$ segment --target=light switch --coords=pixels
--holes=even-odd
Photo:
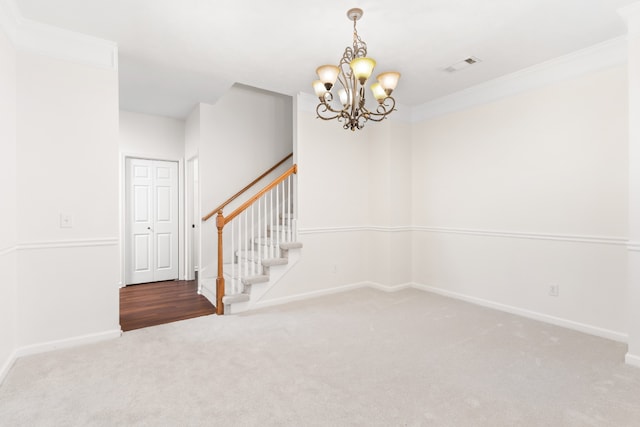
[[[72,215],[70,214],[60,214],[60,228],[72,228],[73,224],[72,223]]]

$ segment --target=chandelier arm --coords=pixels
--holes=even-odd
[[[316,112],[318,117],[324,120],[332,120],[341,117],[343,112],[341,111],[334,110],[331,106],[323,102],[318,104],[316,108]],[[334,113],[334,115],[329,116],[327,113],[328,112]]]
[[[379,104],[375,112],[367,110],[364,115],[367,119],[375,122],[379,122],[383,120],[391,113],[395,111],[395,99],[391,97],[388,97],[383,100],[383,103]],[[391,101],[391,105],[386,105],[387,100]]]

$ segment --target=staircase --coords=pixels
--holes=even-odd
[[[225,217],[222,209],[241,194],[249,189],[288,158],[288,156],[219,207],[203,218],[203,222],[216,215],[216,226],[218,230],[218,274],[216,278],[201,279],[204,296],[215,294],[216,314],[237,313],[249,309],[259,301],[298,260],[302,243],[297,241],[296,217],[294,212],[295,180],[297,165],[293,166]]]
[[[225,313],[237,313],[246,310],[259,301],[298,260],[300,249],[304,246],[295,237],[295,218],[292,213],[284,214],[280,213],[276,226],[268,225],[263,235],[250,238],[249,246],[234,251],[231,262],[224,264],[225,290],[225,295],[222,299]]]

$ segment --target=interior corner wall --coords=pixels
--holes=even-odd
[[[409,284],[411,280],[411,167],[411,124],[390,118],[381,123],[374,124],[377,137],[368,142],[369,150],[369,185],[369,223],[372,227],[368,254],[367,281],[390,287]]]
[[[345,131],[337,121],[328,122],[317,119],[315,113],[305,110],[305,95],[299,95],[299,105],[296,112],[296,152],[298,168],[298,221],[299,239],[304,245],[299,262],[263,298],[263,302],[325,293],[337,289],[371,283],[389,287],[410,282],[410,212],[406,208],[410,203],[410,171],[406,166],[410,160],[410,125],[389,120],[379,123],[370,123],[358,132]]]
[[[201,212],[202,217],[239,191],[263,172],[293,151],[292,98],[290,97],[241,85],[233,85],[214,105],[200,104],[199,109],[200,132],[198,145]],[[199,271],[199,277],[204,279],[216,277],[217,273],[216,239],[217,231],[214,218],[202,224],[201,231],[201,267]]]
[[[319,120],[311,112],[297,110],[297,142],[296,151],[298,170],[297,178],[298,238],[303,244],[302,255],[298,262],[263,299],[267,301],[299,295],[306,295],[346,285],[364,282],[367,278],[367,269],[370,233],[364,226],[370,222],[369,208],[370,176],[369,156],[371,139],[377,135],[369,126],[358,132],[345,131],[338,123]]]
[[[413,280],[429,289],[569,326],[623,341],[627,332],[626,291],[627,183],[627,83],[626,66],[604,70],[414,125],[412,137],[413,205]],[[559,296],[549,296],[551,285],[559,286]]]
[[[17,255],[17,234],[16,230],[17,212],[16,127],[16,53],[11,43],[0,28],[0,94],[0,121],[2,125],[0,129],[0,194],[2,194],[2,209],[0,209],[0,271],[2,271],[2,282],[0,286],[0,383],[9,369],[17,343],[16,333],[17,277],[16,263]]]
[[[21,51],[17,55],[17,173],[18,239],[17,340],[18,347],[43,346],[55,347],[57,343],[119,333],[118,287],[118,78],[116,70],[98,68]],[[71,219],[71,228],[62,227],[61,214]]]
[[[190,113],[185,121],[185,159],[188,160],[198,156],[200,140],[200,103]]]

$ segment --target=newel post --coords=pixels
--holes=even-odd
[[[225,289],[225,282],[223,274],[223,236],[224,218],[222,211],[218,211],[216,219],[216,225],[218,232],[218,251],[217,268],[218,274],[216,280],[216,315],[224,315],[224,309],[223,300]]]

